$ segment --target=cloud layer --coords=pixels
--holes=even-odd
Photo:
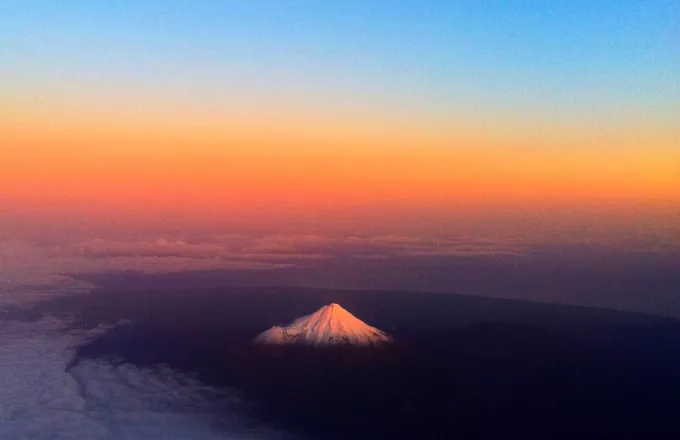
[[[596,269],[604,259],[616,258],[620,260],[631,251],[670,256],[680,250],[674,241],[663,239],[633,243],[604,242],[598,243],[569,242],[560,237],[542,237],[540,241],[531,241],[523,237],[447,235],[429,236],[387,234],[360,235],[282,234],[220,234],[203,232],[147,233],[126,231],[95,234],[91,232],[36,234],[0,233],[0,304],[29,301],[47,294],[87,291],[93,287],[91,275],[116,273],[161,274],[220,272],[229,274],[220,281],[253,284],[306,285],[320,287],[440,290],[489,295],[507,295],[506,288],[480,288],[469,285],[476,272],[488,273],[494,261],[511,261],[506,266],[517,269],[517,264],[535,265],[526,273],[535,275],[542,270],[546,257],[564,256],[573,265],[589,264]],[[523,298],[531,293],[517,287],[516,295]],[[496,270],[496,278],[500,277],[501,270]],[[559,278],[559,271],[550,278]],[[437,270],[438,275],[427,274]]]
[[[38,440],[83,439],[204,439],[209,440],[251,438],[282,438],[281,434],[262,428],[248,428],[235,416],[231,419],[220,416],[219,423],[207,399],[214,391],[168,369],[149,371],[129,365],[113,366],[104,362],[86,361],[66,372],[66,367],[72,355],[72,347],[89,335],[81,333],[63,333],[64,323],[54,319],[31,323],[0,321],[0,389],[0,439],[34,439]],[[226,404],[238,405],[239,401],[235,398]]]

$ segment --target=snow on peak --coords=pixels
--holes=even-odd
[[[368,325],[354,316],[335,302],[322,307],[315,312],[297,319],[285,327],[275,326],[257,336],[254,341],[255,343],[272,345],[296,344],[316,346],[339,345],[345,344],[361,346],[378,345],[392,341],[390,336],[374,327]]]

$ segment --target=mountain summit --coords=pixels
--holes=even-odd
[[[297,319],[285,327],[275,326],[257,336],[253,342],[260,344],[279,345],[294,344],[316,346],[343,345],[342,344],[361,346],[381,345],[392,340],[389,335],[363,322],[337,304],[332,303],[322,307],[315,312]]]

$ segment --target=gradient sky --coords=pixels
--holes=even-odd
[[[554,2],[525,1],[337,2],[7,1],[0,7],[0,206],[7,218],[34,215],[49,219],[87,218],[89,222],[174,222],[252,225],[254,221],[294,229],[322,221],[328,228],[417,230],[420,234],[483,220],[492,226],[511,220],[530,233],[541,218],[545,229],[608,228],[614,225],[622,231],[663,231],[679,240],[680,172],[680,7],[677,1],[602,1]]]

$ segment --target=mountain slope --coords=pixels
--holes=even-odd
[[[354,316],[339,305],[332,302],[311,314],[297,319],[285,327],[275,326],[257,336],[254,343],[273,345],[298,344],[316,346],[341,345],[343,344],[359,346],[379,345],[392,341],[390,336],[374,327],[368,325]]]

